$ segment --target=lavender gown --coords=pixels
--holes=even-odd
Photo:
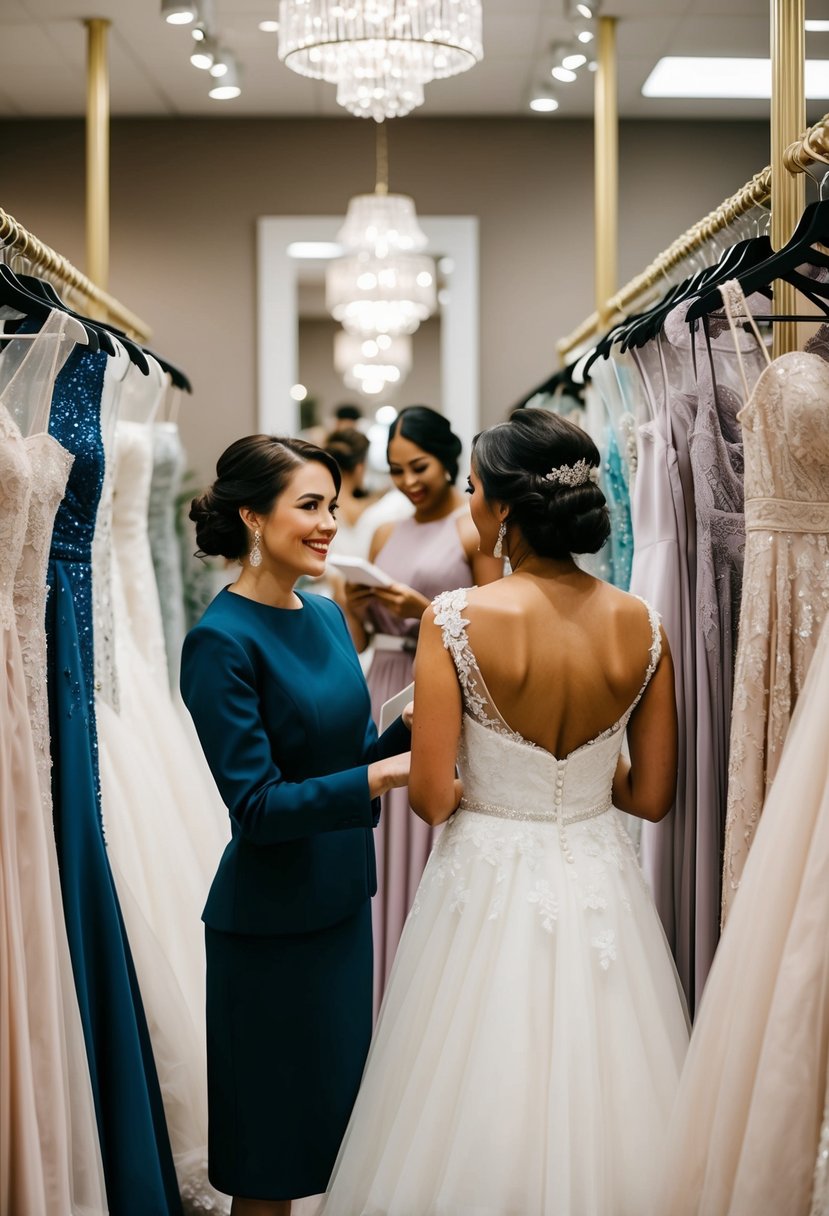
[[[375,835],[379,887],[373,903],[375,1013],[379,1007],[404,924],[415,895],[433,843],[433,830],[409,809],[406,789],[397,789],[383,796],[380,823]],[[465,506],[438,521],[418,523],[412,518],[400,521],[375,559],[376,564],[395,580],[406,584],[431,601],[441,592],[467,586],[474,581],[458,532],[458,516],[468,511]],[[368,678],[373,716],[377,722],[383,703],[406,687],[413,680],[413,662],[420,620],[399,618],[374,599],[367,620],[377,633],[407,638],[411,648],[398,651],[376,650]]]

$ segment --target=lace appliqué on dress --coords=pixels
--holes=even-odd
[[[441,628],[444,646],[451,653],[462,690],[465,711],[482,725],[516,741],[526,743],[522,736],[512,730],[504,723],[491,701],[482,689],[483,681],[466,635],[466,628],[469,622],[462,614],[467,605],[468,589],[459,589],[440,593],[433,602],[435,613],[435,623]]]

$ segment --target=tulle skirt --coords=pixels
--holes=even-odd
[[[653,1190],[654,1174],[687,1045],[688,1029],[683,999],[662,928],[617,811],[567,827],[567,858],[556,825],[508,821],[462,809],[448,822],[430,858],[398,951],[360,1092],[322,1209],[324,1216],[642,1216]]]

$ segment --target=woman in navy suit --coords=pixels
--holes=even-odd
[[[371,1036],[372,966],[370,899],[376,887],[373,837],[382,793],[407,783],[410,735],[400,718],[378,740],[364,678],[342,612],[333,601],[293,590],[300,575],[320,576],[333,534],[340,470],[328,454],[302,441],[257,435],[233,443],[218,461],[216,481],[190,508],[201,551],[241,561],[239,578],[219,593],[184,643],[180,686],[231,819],[232,833],[206,903],[209,1174],[214,1187],[234,1196],[233,1216],[289,1216],[292,1199],[324,1191],[357,1091]]]

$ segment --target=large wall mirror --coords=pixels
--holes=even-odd
[[[370,420],[383,405],[399,409],[412,402],[432,405],[446,415],[469,455],[473,436],[479,429],[479,339],[478,222],[476,217],[419,216],[419,222],[430,243],[426,252],[435,258],[438,272],[439,310],[412,335],[412,368],[399,386],[390,385],[380,394],[361,394],[347,387],[334,364],[334,336],[341,328],[329,315],[325,306],[325,268],[330,257],[337,255],[336,236],[343,222],[342,216],[263,216],[258,222],[258,424],[261,431],[272,433],[295,433],[311,421],[323,422],[337,403],[353,400]],[[310,401],[297,401],[291,392],[298,384],[306,387]]]

